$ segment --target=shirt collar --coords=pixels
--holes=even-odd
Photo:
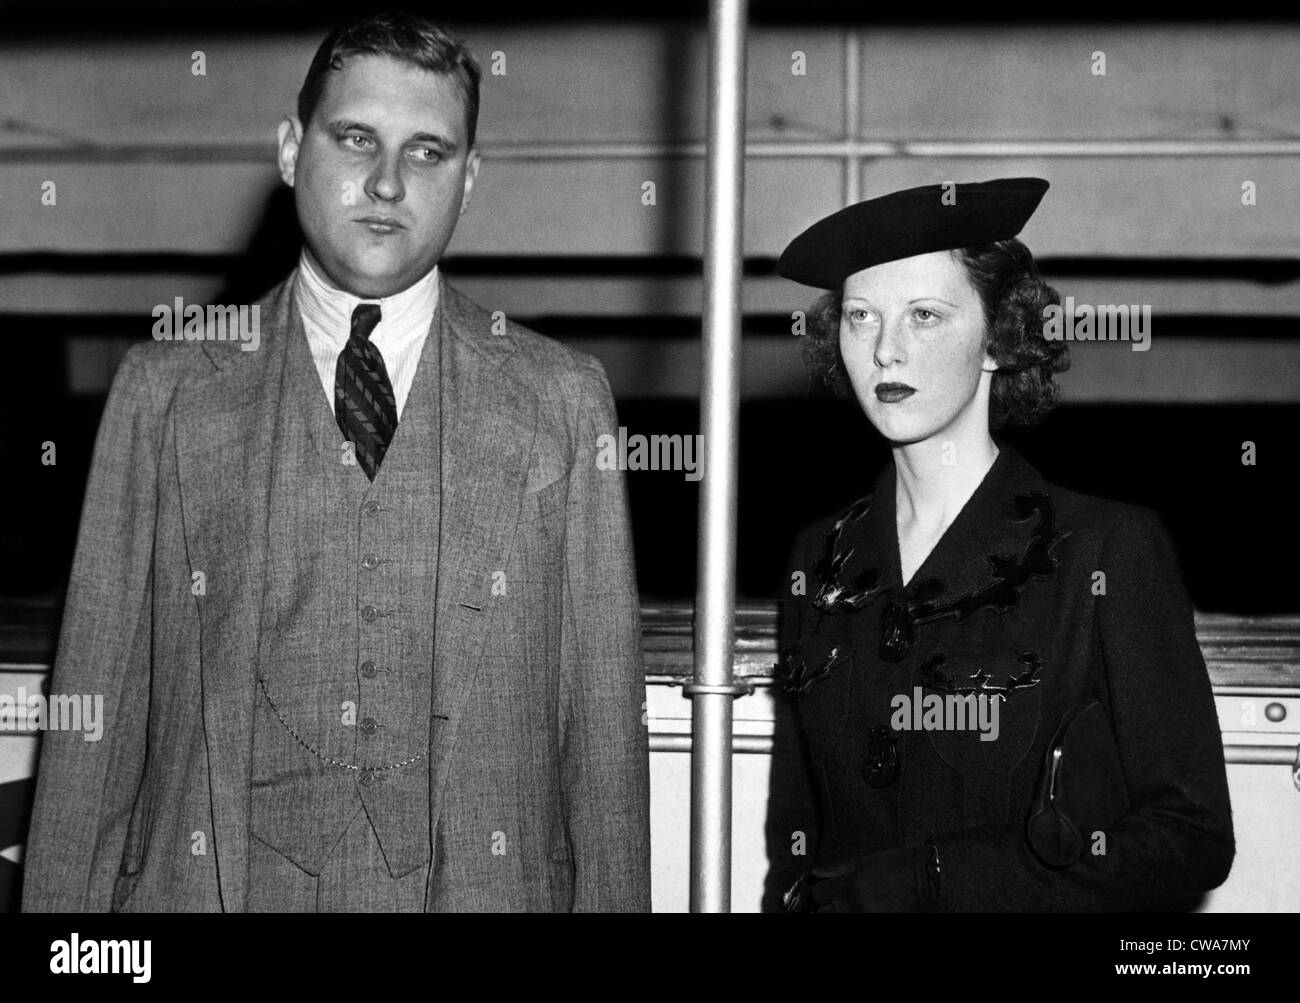
[[[305,322],[341,346],[350,336],[352,312],[359,303],[379,303],[382,317],[371,336],[371,341],[389,341],[401,335],[421,336],[427,332],[434,316],[438,299],[438,269],[437,265],[410,287],[389,297],[377,298],[361,298],[339,289],[314,267],[304,247],[300,254],[297,275],[297,297]]]

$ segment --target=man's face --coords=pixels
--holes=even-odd
[[[412,286],[440,260],[460,215],[468,205],[479,164],[478,152],[467,148],[466,105],[454,80],[384,56],[356,56],[345,59],[341,70],[331,71],[305,132],[296,115],[289,116],[279,127],[281,177],[294,189],[297,212],[309,253],[325,275],[338,287],[361,298],[383,298]]]

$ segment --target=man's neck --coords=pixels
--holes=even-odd
[[[308,273],[310,280],[316,288],[333,296],[344,297],[360,302],[376,302],[380,303],[400,297],[422,284],[436,281],[438,273],[437,263],[426,273],[404,288],[387,293],[382,296],[366,295],[345,288],[331,278],[328,273],[308,246],[304,244],[300,252],[299,269]]]

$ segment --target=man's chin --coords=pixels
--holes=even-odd
[[[372,299],[385,298],[409,288],[434,266],[431,262],[427,267],[413,266],[406,262],[385,262],[361,262],[340,276],[339,286],[352,295]]]

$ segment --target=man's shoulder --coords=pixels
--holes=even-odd
[[[157,322],[152,338],[132,345],[124,357],[119,371],[127,378],[133,375],[146,378],[157,387],[176,384],[195,374],[209,374],[229,362],[257,357],[271,334],[279,328],[292,273],[251,304],[233,305],[198,305],[196,314],[197,332],[191,331],[187,313],[173,320],[165,336],[159,335]],[[258,337],[257,341],[242,339],[235,324],[251,326]]]
[[[482,340],[483,344],[508,346],[511,351],[509,362],[514,373],[525,382],[535,385],[553,384],[557,381],[567,385],[596,383],[604,384],[606,380],[604,368],[595,356],[573,348],[523,325],[501,310],[489,310],[447,282],[443,282],[443,289],[454,322],[461,326],[469,337]]]
[[[168,341],[151,339],[133,344],[122,358],[113,380],[113,390],[118,393],[146,395],[160,408],[164,407],[180,387],[196,379],[200,379],[215,371],[214,361],[205,350],[202,341]]]

